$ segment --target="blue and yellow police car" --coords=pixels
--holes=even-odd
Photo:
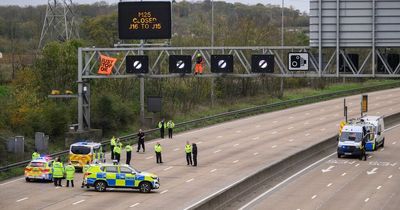
[[[126,188],[139,189],[140,192],[147,193],[154,189],[158,189],[160,186],[159,178],[155,175],[147,172],[141,172],[127,165],[100,164],[89,165],[91,166],[87,170],[84,175],[84,184],[88,187],[94,187],[96,191],[103,192],[108,188]]]

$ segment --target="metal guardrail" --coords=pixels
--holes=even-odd
[[[256,106],[252,107],[218,114],[175,124],[176,128],[182,127],[207,121],[227,117],[237,117],[243,114],[249,115],[262,112],[266,109],[272,109],[282,107],[286,107],[293,104],[303,104],[307,102],[320,101],[324,99],[328,99],[337,98],[343,96],[352,95],[364,92],[386,89],[400,86],[400,82],[394,82],[392,83],[372,86],[353,89],[324,94],[317,95],[304,97],[299,99],[295,99],[263,105]],[[7,165],[7,166],[0,167],[0,172],[6,171],[10,169],[23,166],[29,163],[30,159],[25,161],[23,161]],[[135,134],[131,134],[119,137],[120,141],[125,141],[137,138],[137,133],[133,133]],[[48,155],[52,157],[55,157],[68,154],[70,150],[65,150],[58,152]],[[144,131],[146,135],[155,133],[160,130],[156,128]],[[103,145],[108,145],[110,140],[105,140],[99,143]]]

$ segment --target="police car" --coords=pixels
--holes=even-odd
[[[49,157],[41,157],[31,161],[26,167],[24,172],[26,181],[29,182],[33,180],[39,180],[52,181],[52,168],[53,160]]]
[[[139,189],[140,192],[147,193],[154,189],[159,189],[160,185],[158,176],[147,172],[141,172],[127,165],[100,164],[95,164],[90,166],[84,175],[84,184],[88,187],[94,187],[96,191],[103,192],[109,187],[112,188],[126,188]]]

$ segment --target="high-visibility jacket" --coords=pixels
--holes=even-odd
[[[32,155],[32,160],[34,160],[40,157],[40,154],[36,152],[35,151]]]
[[[162,152],[162,148],[161,145],[157,144],[156,146],[155,144],[154,150],[155,148],[155,152],[159,153]]]
[[[64,176],[64,171],[65,173],[63,165],[61,162],[54,162],[53,165],[52,169],[53,177],[56,178],[63,178]]]
[[[111,143],[110,141],[111,146],[115,146],[116,144],[116,138],[113,136],[111,139]]]
[[[158,127],[161,128],[165,127],[165,122],[161,122],[161,121],[158,123]]]
[[[91,164],[88,164],[84,165],[84,166],[82,170],[83,173],[87,173],[85,172],[89,169],[90,165]]]
[[[65,167],[66,179],[67,180],[73,180],[74,178],[75,171],[75,167],[72,165],[68,165]]]
[[[174,122],[170,121],[167,123],[167,128],[172,128],[173,129],[175,125]]]
[[[125,148],[126,152],[131,152],[132,150],[132,146],[128,144],[128,146],[127,144]]]
[[[191,153],[192,151],[192,146],[190,144],[186,144],[185,147],[185,152],[187,153]]]
[[[115,145],[113,152],[116,153],[120,154],[121,152],[121,148],[118,144],[116,147]]]

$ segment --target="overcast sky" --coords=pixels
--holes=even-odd
[[[36,5],[47,4],[47,0],[0,0],[0,5],[21,5],[19,6]],[[285,6],[290,5],[291,5],[295,8],[300,10],[301,11],[306,11],[308,14],[309,8],[309,0],[284,0],[285,4]],[[283,0],[225,0],[228,2],[240,2],[244,4],[255,4],[259,3],[266,4],[270,4],[281,5],[282,1]],[[75,3],[79,2],[80,4],[91,3],[97,2],[99,0],[71,0]],[[111,4],[112,3],[116,3],[120,1],[118,0],[104,0],[107,2]],[[192,0],[186,0],[189,1],[194,1]]]

